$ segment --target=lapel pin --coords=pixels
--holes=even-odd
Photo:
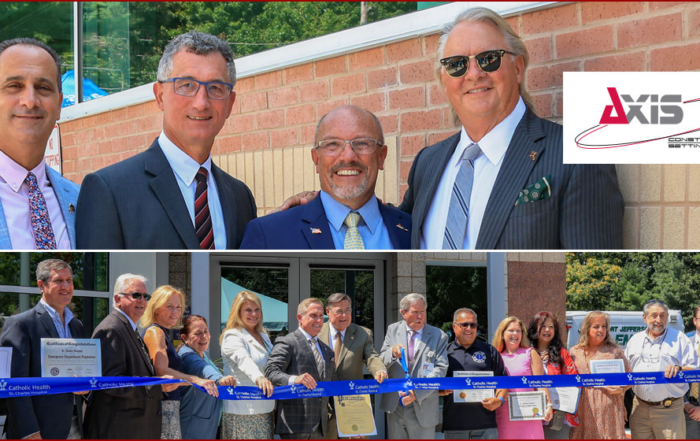
[[[68,209],[69,213],[73,213],[75,212],[75,208],[74,204],[70,203]]]
[[[529,156],[532,160],[533,161],[537,160],[536,159],[537,152],[533,151],[532,151]]]
[[[322,233],[321,229],[317,228],[310,227],[311,233],[314,234],[322,234]]]
[[[396,227],[404,231],[408,232],[409,230],[406,228],[400,223],[396,225]]]

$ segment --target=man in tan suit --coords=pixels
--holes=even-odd
[[[388,377],[385,366],[374,347],[372,333],[369,329],[352,323],[352,311],[350,297],[342,292],[330,295],[326,302],[326,312],[329,318],[328,322],[324,324],[318,336],[319,340],[331,347],[335,354],[336,366],[336,372],[339,380],[360,380],[364,378],[364,364],[368,367],[369,372],[380,383]],[[336,422],[334,416],[329,423],[328,439],[334,439],[338,438]]]

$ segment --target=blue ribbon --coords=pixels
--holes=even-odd
[[[408,363],[404,348],[400,346],[401,355],[400,364],[405,374],[405,378],[408,379],[411,377],[408,371]],[[403,403],[402,398],[408,394],[408,389],[400,391],[399,403],[401,407],[405,407]]]
[[[235,400],[295,399],[331,396],[404,392],[408,390],[502,389],[532,388],[652,385],[682,383],[700,383],[700,370],[694,371],[682,371],[674,378],[665,378],[663,372],[645,372],[635,373],[521,376],[425,378],[387,379],[380,384],[375,380],[364,380],[319,382],[316,388],[312,390],[300,385],[275,387],[272,395],[268,399],[257,387],[243,386],[234,387],[218,386],[220,399]],[[180,380],[171,380],[154,377],[80,377],[51,378],[32,377],[22,378],[0,379],[0,398],[6,398],[100,390],[116,388],[147,386],[175,383],[187,383]]]

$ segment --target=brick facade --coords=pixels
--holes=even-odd
[[[235,88],[237,98],[232,114],[215,142],[213,153],[216,163],[249,185],[254,194],[262,215],[299,190],[319,188],[309,153],[317,120],[340,104],[356,104],[376,113],[382,122],[389,149],[385,172],[381,173],[377,194],[386,201],[398,203],[404,191],[412,160],[420,149],[445,138],[456,131],[446,98],[434,81],[433,65],[439,36],[433,33],[240,79]],[[700,4],[688,2],[581,2],[521,13],[506,18],[524,39],[532,56],[525,80],[540,116],[562,122],[562,71],[676,71],[700,69],[700,58],[692,55],[700,51]],[[680,249],[700,247],[700,165],[620,165],[617,172],[626,202],[624,243],[627,248]],[[64,174],[79,184],[87,174],[146,149],[161,130],[161,114],[153,101],[61,123]]]

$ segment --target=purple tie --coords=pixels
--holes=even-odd
[[[30,217],[35,243],[35,248],[45,250],[56,249],[56,242],[44,196],[38,186],[36,176],[30,171],[25,179],[29,189],[28,197],[30,212]]]
[[[414,344],[414,339],[416,332],[417,331],[412,330],[410,331],[409,331],[408,354],[408,364],[409,368],[411,366],[413,362],[414,352],[415,342]]]

